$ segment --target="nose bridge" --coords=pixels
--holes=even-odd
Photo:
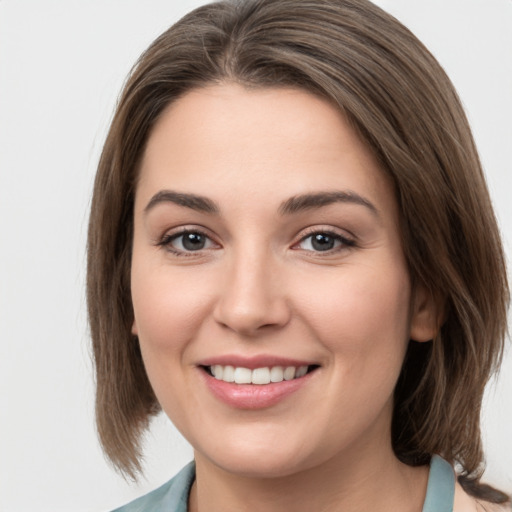
[[[227,259],[225,278],[215,313],[217,321],[232,330],[245,335],[253,335],[261,331],[261,328],[278,327],[288,323],[289,313],[285,294],[279,274],[279,265],[277,259],[268,246],[261,244],[248,243],[233,250]]]

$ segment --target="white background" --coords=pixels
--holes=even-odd
[[[156,421],[147,442],[147,478],[136,487],[117,476],[103,458],[96,439],[93,421],[93,384],[85,313],[84,284],[86,226],[91,187],[99,153],[117,96],[127,72],[143,49],[174,21],[203,1],[167,0],[50,0],[0,0],[0,489],[0,511],[7,512],[107,511],[164,482],[191,458],[191,450],[163,417]],[[421,38],[449,72],[464,102],[480,150],[510,260],[512,252],[512,200],[512,4],[512,0],[381,0],[376,2],[399,18]],[[512,493],[512,354],[508,354],[500,379],[489,389],[483,421],[488,461],[487,478]]]

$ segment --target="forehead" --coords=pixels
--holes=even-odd
[[[246,202],[252,199],[261,203],[280,202],[290,196],[318,191],[337,190],[363,192],[386,209],[394,209],[394,199],[390,183],[371,152],[351,127],[339,110],[327,101],[303,90],[284,88],[248,89],[232,84],[211,86],[191,91],[172,104],[164,111],[149,137],[142,162],[137,193],[137,200],[166,188],[208,196],[214,199],[235,201],[244,196]]]

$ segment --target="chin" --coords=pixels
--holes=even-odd
[[[295,443],[282,443],[262,442],[263,436],[257,443],[249,443],[245,440],[239,443],[233,443],[228,446],[219,446],[214,450],[196,451],[196,457],[206,457],[213,464],[227,472],[248,478],[277,478],[289,476],[308,469],[314,466],[320,462],[309,457],[303,442]]]
[[[218,461],[213,461],[216,465],[225,471],[241,477],[250,478],[283,478],[297,473],[306,469],[302,460],[298,460],[296,456],[292,458],[283,458],[279,456],[266,457],[260,453],[253,456],[235,457],[229,458],[223,457]]]

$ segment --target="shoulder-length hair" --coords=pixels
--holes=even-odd
[[[319,95],[337,106],[379,160],[382,170],[392,178],[400,213],[403,246],[413,284],[421,283],[442,307],[444,321],[433,342],[419,344],[411,340],[395,393],[392,440],[396,456],[410,465],[425,464],[435,452],[461,468],[462,483],[471,493],[498,501],[506,499],[505,495],[488,493],[478,482],[484,467],[479,423],[483,389],[502,358],[509,291],[501,242],[482,170],[467,119],[453,86],[438,62],[407,28],[367,0],[225,0],[194,10],[160,36],[141,56],[122,91],[98,167],[91,210],[88,241],[87,299],[97,378],[96,410],[99,436],[105,452],[117,468],[134,478],[140,470],[141,438],[151,416],[160,410],[144,369],[137,338],[131,334],[133,314],[130,292],[130,270],[134,195],[141,156],[153,126],[167,106],[188,91],[215,83],[237,83],[247,87],[294,87]]]

